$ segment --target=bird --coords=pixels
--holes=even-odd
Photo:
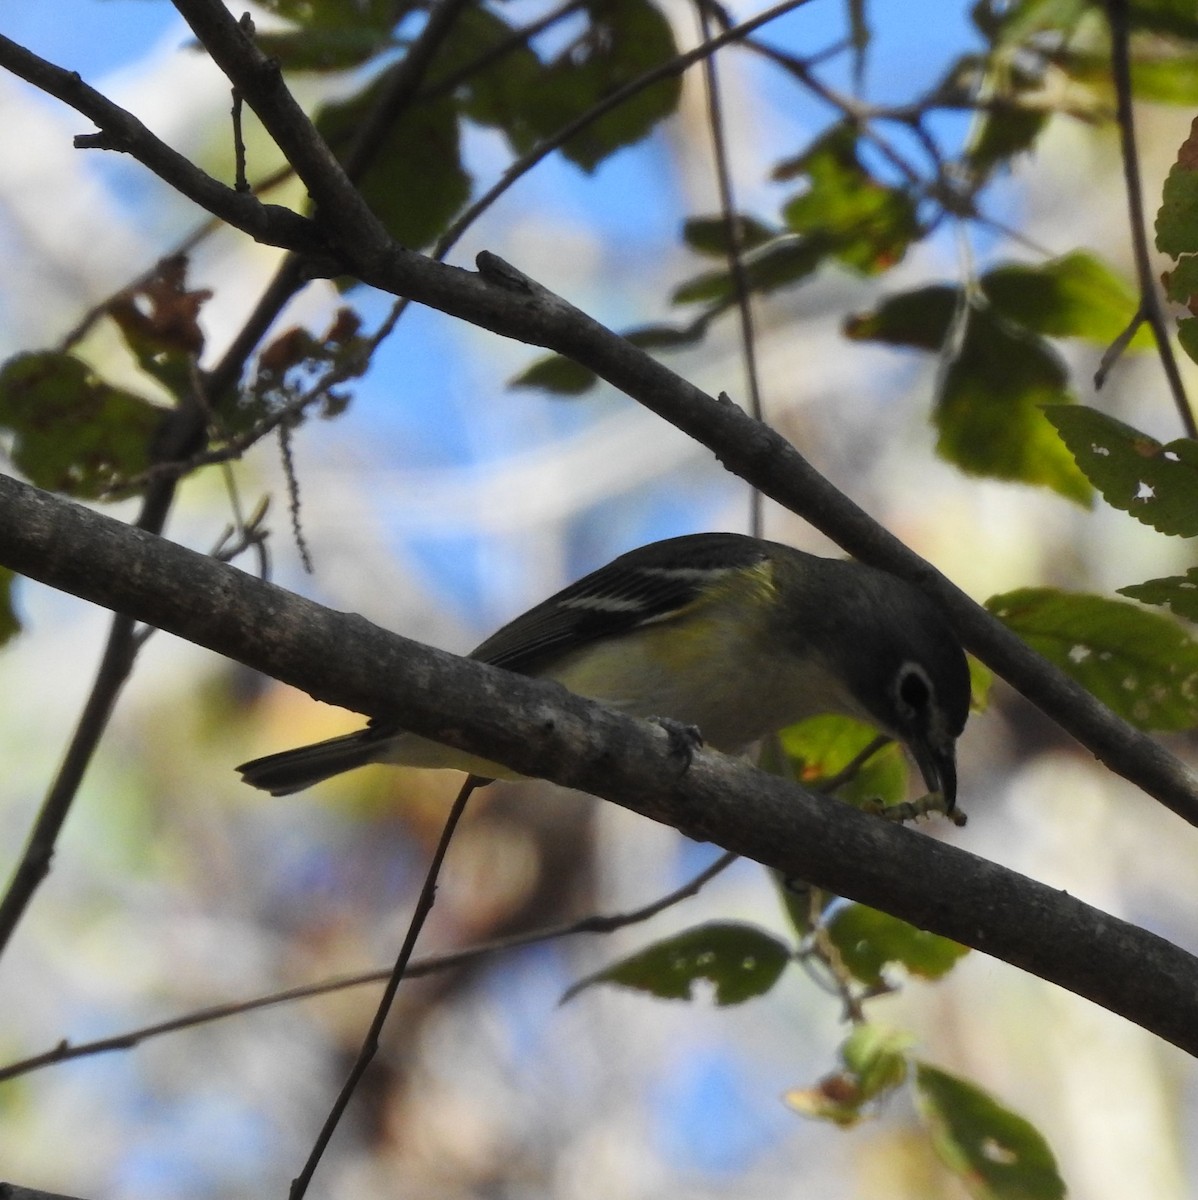
[[[625,553],[515,618],[478,646],[469,657],[524,675],[555,680],[567,689],[626,714],[696,729],[706,747],[739,755],[765,737],[812,715],[843,714],[866,722],[907,746],[931,792],[942,796],[946,813],[952,814],[957,792],[955,748],[970,711],[970,679],[966,656],[946,614],[930,596],[902,578],[859,562],[816,556],[780,543],[740,534],[707,532],[660,540]],[[248,761],[237,768],[246,783],[277,796],[292,794],[335,775],[375,762],[464,770],[482,779],[521,778],[507,768],[404,730],[389,719],[374,719],[362,730]]]

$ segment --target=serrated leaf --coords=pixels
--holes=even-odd
[[[968,950],[966,947],[943,937],[920,930],[906,922],[861,904],[850,904],[836,912],[828,922],[827,931],[844,964],[855,977],[868,986],[880,986],[884,981],[884,968],[893,964],[902,966],[913,975],[929,979],[942,978]]]
[[[1198,362],[1198,318],[1182,318],[1178,323],[1177,331],[1179,343],[1185,352],[1193,361]]]
[[[1169,299],[1186,306],[1193,304],[1198,308],[1198,255],[1187,255],[1179,259],[1177,265],[1173,270],[1163,273],[1162,278],[1166,293]]]
[[[844,335],[853,340],[871,340],[893,345],[908,346],[925,350],[939,350],[945,342],[952,328],[961,297],[958,288],[942,285],[932,285],[918,289],[893,295],[885,299],[871,312],[856,314],[847,319],[844,326]]]
[[[16,575],[9,569],[0,566],[0,645],[4,644],[20,632],[22,625],[14,607],[13,596]]]
[[[53,352],[34,352],[14,356],[0,370],[0,427],[13,433],[12,463],[35,485],[75,497],[95,499],[116,482],[139,474],[149,466],[149,446],[163,419],[163,410],[133,394],[109,385],[75,356]]]
[[[722,216],[688,218],[683,224],[683,239],[687,245],[698,253],[713,256],[726,256],[729,251],[729,244],[727,224]],[[743,251],[765,244],[779,233],[755,218],[741,213],[734,217],[739,227],[739,248]]]
[[[1165,577],[1119,588],[1118,593],[1146,604],[1168,607],[1176,615],[1193,622],[1198,622],[1198,568],[1190,568],[1184,576]]]
[[[1034,266],[1014,264],[993,268],[982,277],[981,288],[997,314],[1035,333],[1056,337],[1081,337],[1106,345],[1122,333],[1138,310],[1138,297],[1125,281],[1097,258],[1085,252],[1077,252]],[[1145,327],[1129,344],[1140,350],[1151,346],[1151,334]]]
[[[1188,537],[1198,535],[1198,442],[1183,437],[1165,445],[1125,424],[1090,407],[1049,407],[1045,408],[1045,416],[1057,430],[1082,472],[1096,486],[1108,503],[1163,533]]]
[[[781,746],[794,765],[799,781],[809,786],[839,774],[879,736],[876,728],[844,716],[822,715],[801,722],[781,732],[779,739]],[[901,802],[907,794],[908,770],[900,747],[893,742],[874,753],[836,792],[837,796],[856,804],[877,803],[887,806]]]
[[[1142,729],[1181,730],[1198,725],[1198,644],[1173,619],[1106,597],[1062,592],[1044,588],[1027,588],[990,598],[986,607],[1040,654],[1057,664],[1111,709]]]
[[[937,452],[967,473],[1049,487],[1068,499],[1084,505],[1091,502],[1091,487],[1041,411],[1045,405],[1070,402],[1067,368],[1049,344],[1000,320],[991,310],[971,308],[967,314],[965,331],[953,359],[941,376],[934,418],[938,433]]]
[[[440,96],[409,105],[390,126],[371,164],[358,185],[369,205],[394,238],[407,248],[418,249],[431,244],[470,197],[471,179],[461,163],[457,106],[452,96]],[[332,146],[352,146],[354,134],[373,112],[385,83],[385,76],[344,102],[324,106],[316,120],[317,128]]]
[[[715,922],[696,927],[657,943],[576,983],[563,995],[563,1003],[586,988],[605,982],[643,991],[663,999],[692,1000],[695,983],[703,979],[713,985],[715,1004],[722,1006],[739,1003],[770,991],[791,958],[789,946],[755,926],[737,922]]]
[[[940,1158],[960,1179],[975,1200],[1061,1200],[1067,1193],[1050,1147],[1036,1127],[973,1084],[921,1062],[916,1067],[914,1084],[918,1110]]]
[[[1178,259],[1185,254],[1198,252],[1198,118],[1194,119],[1188,136],[1179,147],[1177,157],[1167,176],[1162,189],[1162,201],[1157,213],[1155,226],[1156,246],[1163,253]]]

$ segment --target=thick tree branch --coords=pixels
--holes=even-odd
[[[324,700],[370,714],[389,714],[421,733],[506,763],[514,769],[588,791],[813,884],[877,907],[1012,963],[1120,1014],[1193,1054],[1198,1054],[1198,960],[1165,940],[1096,910],[1077,899],[948,845],[815,795],[723,755],[699,751],[689,765],[677,761],[666,733],[652,723],[622,717],[546,682],[527,679],[420,645],[377,628],[359,616],[334,612],[201,555],[0,475],[0,563],[51,586],[115,609],[284,680]]]

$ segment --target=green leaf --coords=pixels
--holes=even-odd
[[[729,242],[726,222],[722,216],[688,218],[683,224],[683,236],[685,243],[697,252],[705,255],[723,257],[729,253]],[[755,218],[742,214],[737,214],[734,219],[739,223],[739,247],[744,251],[766,243],[779,233]]]
[[[1048,115],[1045,111],[1013,104],[1009,107],[997,108],[981,116],[978,131],[965,155],[966,162],[977,174],[984,175],[999,165],[1008,164],[1017,154],[1030,150],[1048,122]]]
[[[1111,598],[1029,587],[991,598],[985,606],[1040,654],[1057,664],[1111,709],[1140,728],[1156,730],[1183,730],[1198,724],[1198,644],[1172,619]]]
[[[1194,361],[1198,363],[1198,319],[1190,317],[1179,320],[1177,332],[1179,342],[1186,354]]]
[[[657,943],[573,985],[563,996],[563,1002],[586,988],[602,983],[611,983],[647,992],[660,998],[691,1000],[695,982],[703,979],[714,985],[714,1002],[721,1006],[739,1003],[770,991],[790,959],[789,946],[754,926],[734,921],[704,924]]]
[[[371,165],[360,182],[360,189],[371,208],[395,239],[408,248],[417,249],[430,245],[470,197],[471,179],[461,164],[457,110],[453,97],[444,96],[412,104],[392,123]],[[377,105],[384,80],[380,79],[346,102],[324,106],[316,121],[317,128],[332,146],[353,146],[354,135]]]
[[[585,9],[590,21],[585,31],[571,42],[546,69],[536,95],[537,119],[541,132],[547,136],[643,74],[675,58],[678,52],[671,26],[659,9],[647,0],[590,0]],[[566,158],[590,172],[614,151],[640,141],[677,108],[681,93],[681,80],[676,74],[640,91],[569,140],[561,150]]]
[[[149,464],[149,446],[163,419],[164,411],[137,396],[107,384],[77,357],[53,351],[18,354],[0,367],[0,427],[13,432],[12,463],[35,485],[79,498],[95,499],[113,484],[145,471]]]
[[[845,320],[844,333],[849,339],[861,341],[868,340],[928,350],[939,350],[945,342],[952,328],[961,299],[960,289],[944,285],[932,285],[890,296],[871,312],[856,314]]]
[[[828,923],[828,934],[838,950],[845,965],[856,978],[868,986],[875,987],[884,984],[883,969],[892,964],[902,965],[913,975],[929,979],[941,979],[968,951],[967,947],[940,936],[920,930],[906,922],[861,904],[851,904],[837,911]]]
[[[516,388],[539,388],[558,395],[578,395],[587,391],[599,380],[593,371],[561,355],[553,354],[541,358],[519,375],[510,380],[508,386]]]
[[[1186,255],[1179,259],[1177,265],[1172,271],[1164,272],[1162,278],[1168,298],[1179,304],[1188,306],[1198,300],[1198,255]]]
[[[466,72],[457,88],[463,115],[477,124],[501,130],[515,154],[525,154],[541,137],[541,106],[537,97],[545,67],[529,44],[518,40],[515,28],[484,7],[469,5],[460,12],[454,23],[453,36],[445,42],[435,61],[435,70],[431,73],[434,88],[438,81]],[[474,64],[503,48],[503,52],[478,69]]]
[[[1157,213],[1155,228],[1157,249],[1174,258],[1198,251],[1198,121],[1196,121],[1189,134],[1178,150],[1177,157],[1167,176],[1162,189],[1162,201]]]
[[[751,292],[766,294],[797,283],[811,274],[825,261],[831,248],[827,240],[817,236],[802,238],[784,234],[746,255],[743,262],[746,283]],[[678,287],[672,295],[672,303],[714,302],[720,306],[734,302],[735,290],[731,275],[726,271],[705,273]]]
[[[395,40],[385,33],[366,27],[324,28],[274,32],[260,32],[255,35],[255,42],[260,50],[277,61],[285,71],[336,71],[360,65],[381,51],[395,45]]]
[[[866,1105],[899,1087],[907,1078],[910,1035],[867,1023],[857,1026],[841,1046],[840,1055],[844,1069],[825,1077],[814,1088],[789,1090],[783,1098],[791,1108],[805,1116],[828,1121],[843,1127],[857,1123],[865,1114]]]
[[[914,1072],[917,1107],[939,1157],[961,1180],[974,1200],[1061,1200],[1067,1193],[1051,1150],[1040,1132],[1026,1119],[1011,1111],[977,1086],[920,1062]]]
[[[703,322],[697,322],[681,327],[665,324],[646,325],[625,331],[622,336],[632,344],[640,348],[650,350],[665,350],[674,349],[694,344],[701,340],[704,327]]]
[[[1142,45],[1134,48],[1131,66],[1132,93],[1137,99],[1170,104],[1191,104],[1198,100],[1198,61],[1191,48],[1164,43],[1151,48]],[[1106,93],[1113,91],[1109,50],[1095,52],[1073,48],[1057,57],[1057,63],[1071,79]]]
[[[1093,255],[1077,252],[1034,266],[1008,264],[991,270],[981,280],[982,289],[997,314],[1035,333],[1056,337],[1080,337],[1107,345],[1122,333],[1138,310],[1138,296],[1121,277]],[[1141,349],[1151,347],[1151,333],[1145,328],[1133,338],[1131,345]]]
[[[1146,604],[1168,607],[1176,615],[1193,622],[1198,622],[1198,568],[1190,568],[1184,576],[1165,577],[1117,589],[1119,593]]]
[[[808,190],[787,203],[783,211],[788,226],[798,234],[821,237],[831,253],[846,265],[864,273],[876,273],[891,267],[901,260],[911,242],[921,234],[914,203],[908,192],[879,183],[864,167],[857,154],[858,132],[841,124],[819,139],[805,154],[775,170],[775,178],[788,178],[800,173],[808,178]]]
[[[783,750],[795,764],[799,780],[809,787],[839,774],[880,735],[875,728],[847,717],[824,715],[808,719],[786,729],[778,736]],[[854,804],[877,803],[887,806],[901,802],[907,794],[908,770],[900,747],[893,742],[875,753],[860,767],[852,778],[837,789],[836,795]]]
[[[1091,487],[1044,417],[1043,405],[1071,402],[1065,365],[1049,344],[1000,320],[991,310],[971,308],[967,315],[965,332],[956,353],[941,378],[934,419],[938,431],[937,452],[967,473],[1050,487],[1068,499],[1083,504],[1091,503]]]
[[[857,1026],[841,1046],[840,1055],[845,1066],[858,1080],[863,1100],[873,1099],[899,1086],[905,1081],[908,1071],[908,1053],[914,1040],[909,1033],[866,1022]]]
[[[0,566],[0,645],[2,645],[19,633],[22,627],[20,620],[16,613],[13,601],[14,584],[17,576],[9,569]]]
[[[1183,437],[1165,445],[1125,424],[1090,407],[1051,407],[1045,408],[1045,416],[1054,425],[1083,473],[1099,490],[1108,503],[1165,534],[1189,537],[1198,535],[1198,442]]]

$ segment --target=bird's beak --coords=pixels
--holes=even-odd
[[[938,793],[944,798],[945,814],[951,814],[955,806],[957,787],[957,777],[955,761],[955,744],[951,739],[943,746],[937,747],[923,741],[910,743],[910,748],[929,791]]]

